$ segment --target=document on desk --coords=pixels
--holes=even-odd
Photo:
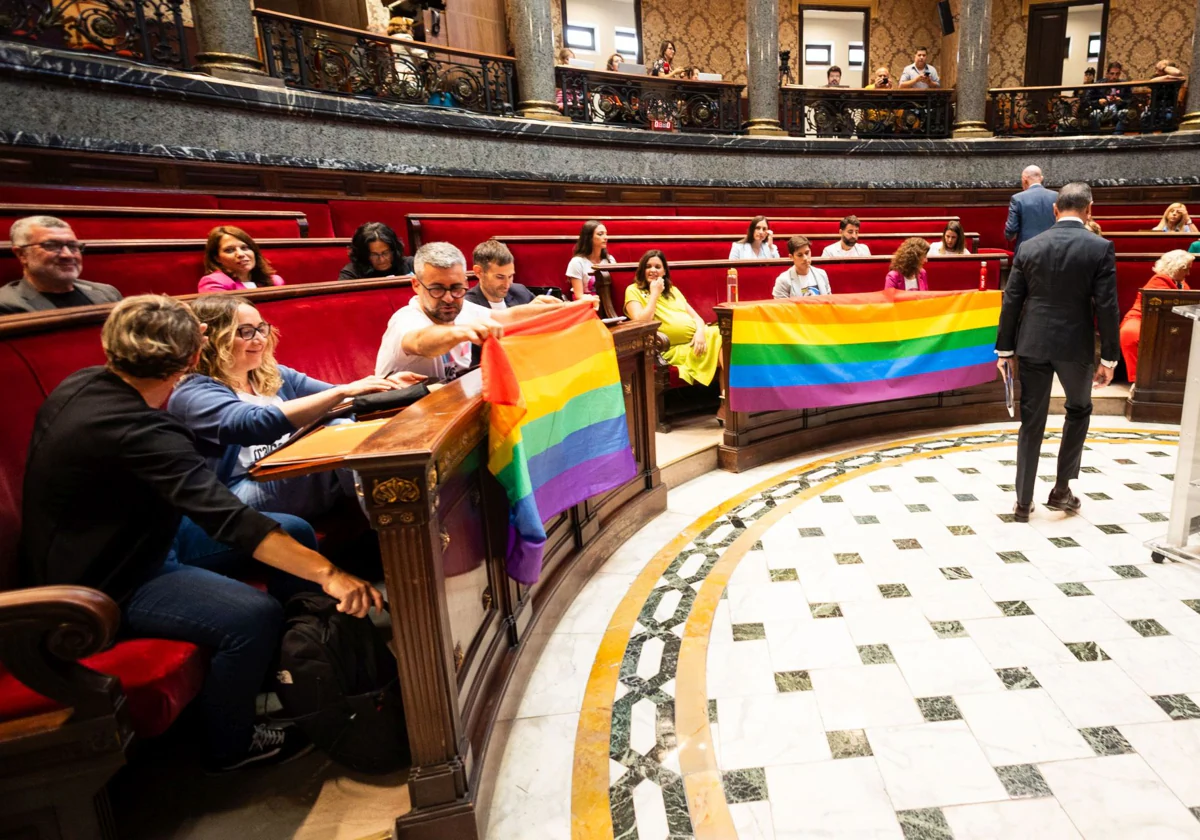
[[[323,426],[293,443],[288,443],[257,461],[253,469],[255,471],[307,463],[324,463],[340,461],[371,435],[387,423],[390,417],[376,420]]]

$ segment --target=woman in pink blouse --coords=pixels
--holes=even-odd
[[[284,285],[284,280],[275,271],[262,254],[257,244],[249,234],[235,226],[218,226],[209,233],[205,248],[204,267],[209,273],[200,279],[197,290],[202,293],[218,291],[247,289]]]
[[[927,260],[930,246],[924,238],[912,237],[905,240],[893,255],[885,281],[885,289],[890,288],[902,290],[928,290],[926,271],[923,267]]]

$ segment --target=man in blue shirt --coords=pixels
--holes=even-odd
[[[1005,239],[1014,243],[1013,248],[1015,254],[1024,242],[1053,227],[1055,223],[1054,206],[1057,196],[1056,192],[1045,188],[1042,184],[1043,174],[1038,166],[1030,165],[1023,170],[1021,178],[1022,192],[1016,194],[1010,199],[1009,210],[1005,228]]]

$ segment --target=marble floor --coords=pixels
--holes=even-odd
[[[540,628],[542,653],[513,680],[525,690],[501,705],[499,728],[508,739],[489,808],[488,840],[750,838],[1200,838],[1200,565],[1152,563],[1142,541],[1165,533],[1178,427],[1132,426],[1120,418],[1095,418],[1077,490],[1085,505],[1077,517],[1037,508],[1028,525],[1011,521],[1016,425],[1006,424],[855,443],[735,475],[713,472],[671,490],[667,509],[615,553],[553,627]],[[1053,480],[1058,418],[1050,418],[1039,499]]]

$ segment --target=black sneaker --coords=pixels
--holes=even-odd
[[[256,724],[249,749],[240,757],[223,764],[206,767],[207,772],[215,774],[229,772],[250,766],[262,766],[283,764],[307,754],[313,749],[313,744],[301,730],[294,726],[283,729],[273,728],[263,724]]]

